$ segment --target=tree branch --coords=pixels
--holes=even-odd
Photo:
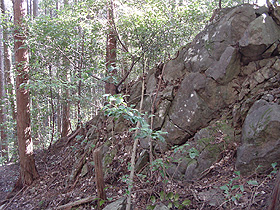
[[[139,61],[142,56],[140,56],[140,58],[139,56],[135,62],[133,57],[133,59],[130,69],[128,70],[126,74],[116,86],[117,89],[127,78],[131,72],[135,64]]]
[[[73,202],[63,205],[57,207],[58,210],[61,209],[69,209],[75,206],[77,206],[83,204],[88,203],[94,200],[95,199],[97,198],[93,196],[91,196],[86,198]]]

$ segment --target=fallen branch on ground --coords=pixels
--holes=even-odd
[[[86,198],[73,202],[63,205],[57,207],[58,210],[61,209],[66,209],[70,208],[71,209],[72,207],[87,203],[88,203],[94,200],[95,199],[97,198],[95,196],[91,196]]]

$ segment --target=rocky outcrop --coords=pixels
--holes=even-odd
[[[263,171],[268,170],[271,166],[270,164],[280,159],[280,105],[272,102],[268,102],[264,100],[257,100],[250,109],[247,115],[244,123],[242,129],[242,145],[238,149],[237,153],[237,157],[236,168],[244,174],[254,171],[257,167],[262,166],[259,168]]]
[[[247,131],[255,119],[247,114],[252,105],[261,98],[269,103],[275,110],[279,103],[279,95],[276,90],[279,86],[280,70],[280,61],[279,57],[280,47],[280,28],[269,15],[267,8],[256,9],[251,5],[244,5],[234,8],[221,10],[220,14],[213,21],[204,31],[197,35],[189,45],[179,51],[177,57],[149,72],[146,81],[146,96],[144,102],[145,111],[151,111],[153,98],[157,90],[157,86],[162,74],[162,80],[155,106],[155,118],[153,126],[156,130],[160,129],[167,132],[165,136],[166,141],[165,145],[160,144],[161,150],[166,150],[169,146],[180,145],[187,143],[198,150],[200,155],[193,159],[189,158],[188,152],[189,146],[178,156],[185,161],[169,166],[177,169],[174,176],[188,180],[199,177],[200,173],[216,162],[221,151],[221,145],[215,140],[203,148],[197,145],[199,133],[208,129],[226,113],[230,116],[231,127],[237,135],[230,140],[238,142],[242,126],[242,144],[238,151],[238,161],[236,165],[238,169],[252,171],[259,163],[268,165],[273,161],[280,162],[280,158],[277,154],[278,150],[274,149],[261,152],[260,147],[269,146],[274,147],[278,146],[279,132],[272,130],[272,125],[267,128],[276,133],[268,135],[268,130],[259,131],[251,130],[254,134],[249,135]],[[259,153],[254,157],[247,154],[257,148]],[[212,138],[211,134],[207,133],[202,139]],[[257,135],[259,140],[252,140],[252,135]],[[133,102],[140,98],[133,94]],[[139,86],[135,92],[140,93]],[[261,163],[256,159],[262,158]],[[274,125],[276,121],[270,123]],[[191,143],[187,142],[194,139]]]
[[[126,198],[124,197],[117,200],[118,201],[113,202],[105,207],[105,208],[102,209],[105,210],[125,210],[126,208]]]

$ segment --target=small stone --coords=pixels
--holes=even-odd
[[[271,68],[263,67],[265,68],[260,69],[259,71],[263,76],[266,80],[267,79],[274,77],[272,76],[275,76],[275,74]]]
[[[273,66],[272,67],[278,71],[280,71],[280,59],[277,59]]]
[[[254,79],[259,83],[262,83],[265,79],[263,75],[258,71],[258,73],[257,71],[254,75]]]

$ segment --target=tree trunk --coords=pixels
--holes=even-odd
[[[1,148],[2,156],[6,162],[9,160],[8,153],[8,147],[7,136],[5,127],[6,119],[6,100],[5,81],[4,63],[4,59],[3,40],[3,29],[1,25],[0,28],[0,71],[1,69],[0,76],[0,105],[1,103],[0,110],[0,122],[1,142]]]
[[[61,131],[61,111],[60,96],[60,91],[58,91],[57,104],[57,132],[60,133],[61,133],[62,129]]]
[[[13,123],[16,122],[16,110],[15,105],[14,90],[14,86],[12,82],[11,81],[11,55],[8,46],[7,41],[8,43],[8,34],[6,30],[4,30],[3,32],[3,36],[4,56],[4,64],[5,78],[6,90],[8,94],[8,97],[7,97],[12,115]],[[18,145],[16,136],[17,130],[16,125],[14,128],[13,137],[14,141],[13,143],[14,151],[17,151],[18,149]],[[1,0],[1,10],[3,17],[5,17],[6,9],[4,0]],[[13,156],[12,156],[11,160],[17,159],[18,155],[17,153],[13,152]],[[9,21],[6,17],[4,20],[5,21]]]
[[[37,17],[38,15],[38,0],[33,0],[33,17]]]
[[[68,102],[69,94],[69,90],[65,90],[65,100],[62,106],[62,128],[61,137],[65,137],[69,134],[70,128],[70,108]]]
[[[271,196],[270,205],[268,209],[269,210],[279,210],[280,208],[280,171],[279,171],[277,176],[274,188]]]
[[[23,19],[26,15],[27,11],[26,5],[26,0],[15,0],[14,3],[14,23],[16,29],[14,33],[15,55],[15,65],[17,73],[16,84],[16,91],[17,113],[17,133],[19,150],[20,162],[20,176],[16,187],[21,187],[25,185],[31,185],[34,180],[39,177],[35,164],[33,153],[33,145],[31,137],[30,112],[30,97],[29,90],[24,87],[25,84],[28,84],[29,80],[28,55],[28,50],[24,43],[26,38],[25,35],[25,27],[23,23]]]
[[[49,65],[49,69],[50,85],[50,101],[52,113],[51,116],[51,141],[49,147],[52,145],[54,139],[55,129],[55,111],[54,107],[53,94],[53,90],[51,84],[52,86],[52,67],[53,66]]]
[[[70,128],[70,114],[69,97],[69,90],[67,87],[64,91],[63,95],[62,112],[62,128],[61,137],[65,137],[69,134]],[[63,66],[65,67],[64,72],[61,73],[63,74],[62,76],[65,82],[67,83],[68,81],[68,73],[67,69],[70,67],[69,63],[66,58],[63,58]],[[68,0],[64,0],[63,3],[64,3],[64,7],[67,7],[69,4]]]
[[[70,128],[70,114],[69,97],[69,90],[68,88],[64,88],[66,89],[61,91],[63,91],[62,106],[62,128],[61,137],[65,137],[69,134]],[[65,59],[64,61],[64,66],[66,67],[62,73],[63,80],[67,83],[68,83],[68,77],[67,66],[69,66],[68,62]]]
[[[108,4],[107,6],[108,8],[107,13],[108,31],[106,49],[106,62],[107,76],[110,76],[111,78],[106,82],[105,87],[105,93],[113,95],[117,94],[117,88],[112,78],[113,77],[117,75],[116,66],[116,55],[117,43],[117,39],[114,28],[114,15],[113,4],[113,0],[108,0]]]

